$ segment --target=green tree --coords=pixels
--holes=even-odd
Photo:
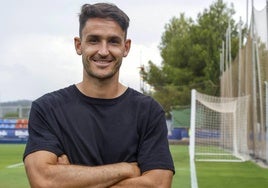
[[[173,106],[190,104],[190,92],[192,88],[194,88],[202,92],[213,95],[218,95],[220,82],[219,83],[220,71],[219,63],[220,59],[220,50],[222,46],[222,42],[225,38],[226,30],[228,27],[228,23],[230,23],[233,36],[237,36],[237,27],[232,17],[235,12],[232,3],[229,8],[222,0],[216,0],[209,8],[198,14],[196,22],[195,22],[190,18],[186,18],[183,12],[179,18],[173,17],[168,24],[165,25],[165,31],[162,36],[159,48],[161,52],[161,56],[163,60],[161,66],[156,65],[150,61],[147,68],[141,70],[141,74],[144,81],[153,87],[153,91],[149,93],[163,106],[166,112],[170,112]],[[232,55],[235,56],[238,49],[238,39],[232,39]]]
[[[204,92],[208,94],[215,95],[219,94],[220,81],[219,83],[220,71],[219,63],[220,59],[220,50],[222,46],[222,42],[226,37],[226,31],[229,23],[230,25],[233,37],[232,38],[232,58],[234,58],[238,50],[238,37],[237,26],[232,18],[235,12],[232,3],[230,8],[221,0],[219,0],[212,4],[209,9],[205,9],[202,14],[199,14],[197,20],[197,24],[192,27],[191,34],[191,39],[193,46],[193,58],[188,64],[193,67],[199,67],[195,64],[199,64],[203,74],[201,75],[203,76],[201,80],[203,84],[201,88],[197,87],[199,89]]]

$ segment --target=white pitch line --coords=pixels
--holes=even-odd
[[[21,163],[17,163],[12,165],[7,166],[6,168],[14,168],[24,165],[24,163],[22,161]]]

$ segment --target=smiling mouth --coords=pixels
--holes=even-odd
[[[102,59],[92,59],[92,60],[96,66],[103,68],[108,67],[112,62],[112,60]]]
[[[113,62],[111,61],[113,60],[102,60],[104,59],[100,60],[94,60],[94,59],[92,60],[96,63],[105,64]]]

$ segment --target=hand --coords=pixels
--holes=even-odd
[[[131,162],[133,163],[129,163],[132,169],[131,172],[133,173],[132,177],[137,177],[141,176],[141,172],[139,166],[138,168],[138,163],[136,162]]]
[[[70,163],[68,158],[67,155],[64,154],[60,156],[57,158],[57,164],[60,165],[69,165]]]

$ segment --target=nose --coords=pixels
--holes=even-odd
[[[104,56],[105,56],[109,55],[109,51],[108,46],[106,42],[102,42],[100,46],[99,51],[98,50],[99,55]]]

